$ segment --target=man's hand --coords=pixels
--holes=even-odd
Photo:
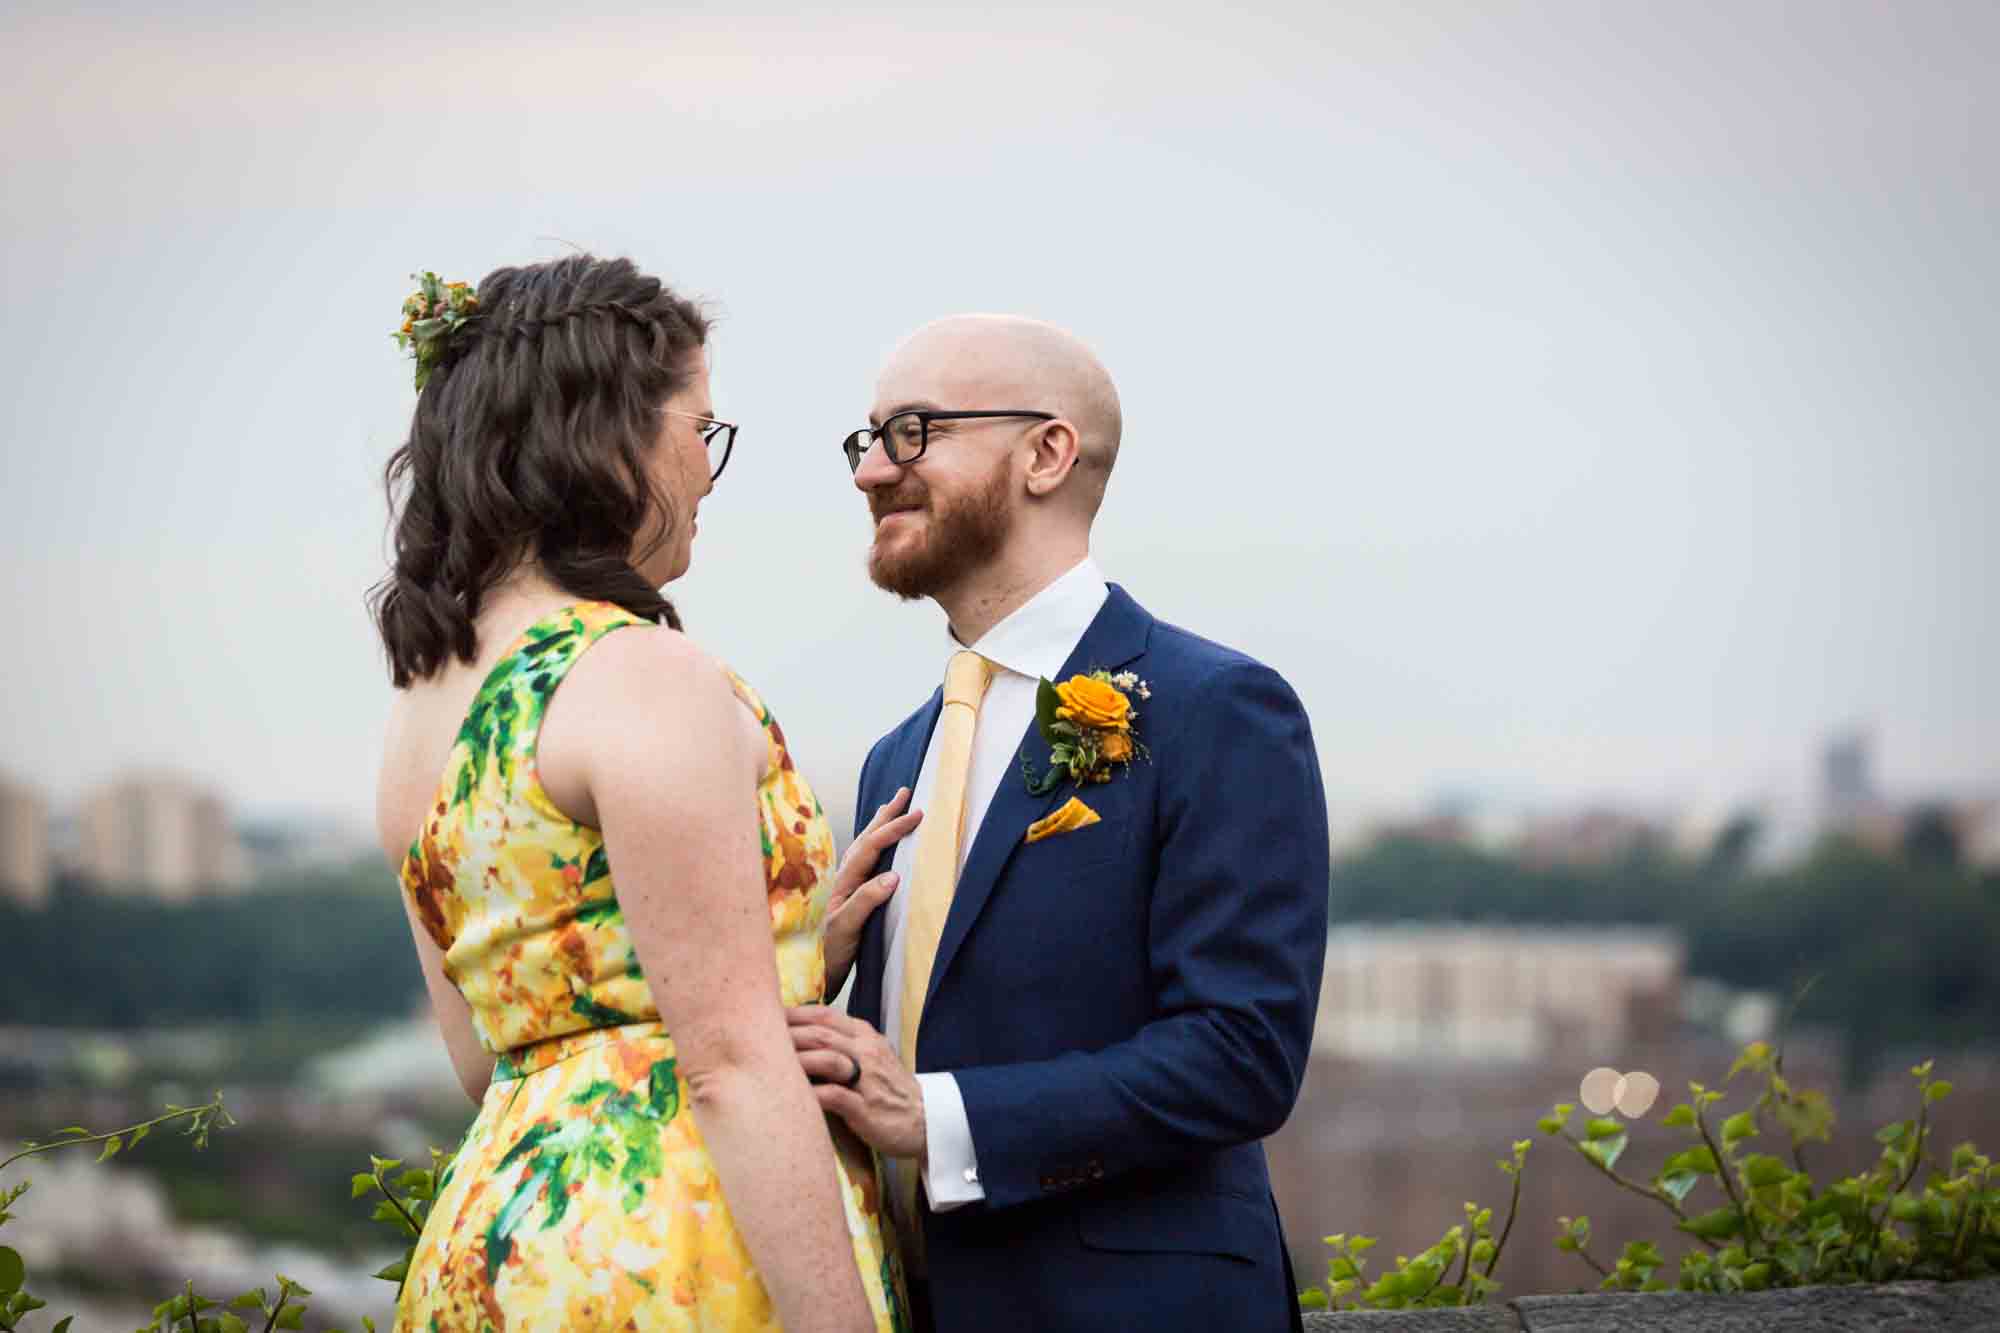
[[[927,1156],[927,1131],[922,1092],[914,1076],[906,1070],[883,1036],[870,1025],[826,1006],[802,1006],[787,1010],[789,1029],[802,1066],[823,1109],[842,1118],[859,1137],[884,1154],[923,1161]]]
[[[864,878],[882,855],[915,829],[923,818],[922,811],[903,812],[912,795],[909,788],[900,788],[889,802],[883,805],[860,835],[853,841],[839,867],[829,901],[824,934],[827,998],[838,995],[857,954],[861,932],[869,917],[896,889],[899,879],[892,870],[870,879]]]

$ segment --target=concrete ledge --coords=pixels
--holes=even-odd
[[[1312,1312],[1303,1317],[1308,1333],[1595,1333],[1819,1333],[1903,1332],[1956,1333],[2000,1329],[2000,1278],[1966,1283],[1911,1283],[1809,1288],[1718,1296],[1683,1293],[1600,1293],[1519,1297],[1503,1306],[1458,1310]]]
[[[1471,1308],[1398,1311],[1310,1312],[1303,1315],[1306,1333],[1518,1333],[1523,1326],[1510,1305]]]

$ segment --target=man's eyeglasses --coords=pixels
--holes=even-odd
[[[668,414],[687,418],[703,424],[699,434],[707,455],[712,481],[719,478],[731,455],[738,426],[701,415],[665,408]]]
[[[861,461],[875,443],[881,443],[890,462],[898,466],[907,465],[922,456],[929,444],[931,422],[997,418],[1030,418],[1040,420],[1056,420],[1056,414],[1027,410],[969,410],[951,411],[913,410],[892,415],[879,426],[854,431],[843,439],[842,447],[852,472],[858,472]]]

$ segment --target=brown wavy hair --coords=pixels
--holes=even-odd
[[[635,548],[650,529],[642,559],[670,537],[677,519],[670,500],[648,482],[643,460],[658,439],[660,407],[692,381],[692,356],[708,341],[709,321],[696,306],[622,258],[607,260],[582,254],[531,266],[497,268],[478,285],[478,315],[455,334],[418,398],[409,435],[384,468],[393,543],[392,569],[367,595],[398,689],[431,675],[453,660],[477,661],[476,621],[489,588],[524,562],[533,559],[554,583],[581,600],[607,600],[647,619],[680,628],[674,606],[635,569]]]

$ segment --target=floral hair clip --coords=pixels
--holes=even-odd
[[[403,323],[393,335],[400,348],[409,349],[415,362],[415,387],[421,393],[433,369],[440,363],[450,337],[478,312],[478,299],[466,282],[443,282],[434,272],[426,271],[416,276],[420,288],[402,304]]]

